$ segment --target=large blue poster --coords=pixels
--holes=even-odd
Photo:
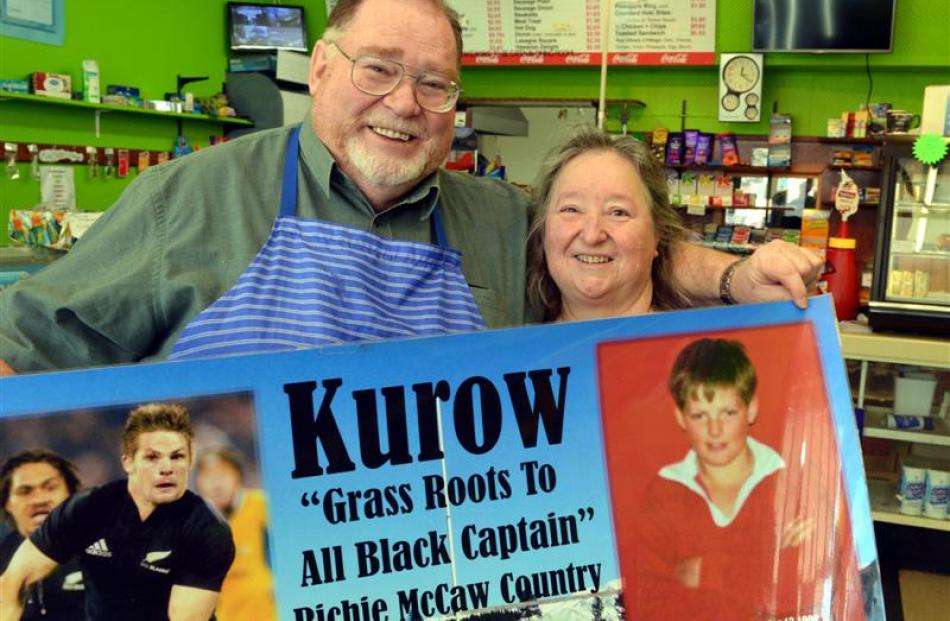
[[[647,468],[637,460],[649,451],[651,423],[631,423],[634,409],[663,410],[669,363],[684,343],[708,337],[741,341],[760,372],[759,400],[778,399],[800,381],[769,360],[778,345],[814,361],[801,364],[816,405],[805,407],[826,424],[831,477],[817,497],[806,473],[793,475],[790,458],[808,438],[775,429],[753,428],[790,465],[782,496],[802,498],[803,511],[841,516],[836,522],[806,516],[810,528],[794,546],[834,561],[814,566],[818,597],[803,598],[799,589],[793,609],[781,609],[781,587],[767,587],[771,618],[864,618],[871,598],[859,577],[876,574],[876,554],[857,435],[829,297],[821,297],[803,312],[786,303],[656,314],[641,317],[332,347],[280,354],[42,374],[0,380],[0,457],[39,445],[64,454],[77,464],[85,486],[96,486],[119,477],[119,432],[128,412],[140,404],[174,402],[188,408],[196,427],[196,456],[224,444],[245,456],[244,485],[266,496],[266,547],[278,618],[297,621],[369,621],[444,618],[514,619],[519,618],[588,619],[647,618],[629,594],[636,585],[636,522],[625,509],[643,502]],[[217,618],[227,621],[228,604],[244,586],[224,584]],[[258,618],[266,618],[267,599],[255,599]],[[782,421],[782,407],[771,406],[770,418]],[[237,541],[246,526],[231,523]],[[643,438],[648,448],[627,451]],[[674,587],[697,589],[671,578]],[[634,401],[653,395],[657,402]]]

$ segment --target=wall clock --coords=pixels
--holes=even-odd
[[[763,72],[763,54],[746,53],[720,54],[718,119],[721,121],[756,122],[760,120],[760,107]]]

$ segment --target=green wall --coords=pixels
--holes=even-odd
[[[175,89],[175,75],[209,75],[209,80],[186,88],[200,97],[218,92],[226,74],[225,0],[170,0],[129,4],[128,0],[66,0],[64,46],[51,46],[0,36],[0,79],[23,78],[32,71],[64,72],[80,78],[80,60],[90,58],[98,60],[103,84],[137,85],[146,98],[157,99]],[[826,119],[855,108],[866,99],[868,87],[864,55],[836,55],[768,54],[766,60],[762,109],[770,111],[775,101],[780,111],[792,113],[796,135],[824,134]],[[869,57],[873,81],[872,101],[886,101],[919,113],[924,85],[950,82],[950,3],[946,0],[899,0],[894,52]],[[687,125],[707,131],[767,132],[767,122],[722,124],[716,121],[717,68],[642,68],[620,67],[609,70],[608,99],[642,99],[647,108],[631,111],[631,128],[679,127],[681,102],[688,100]],[[93,112],[6,100],[0,103],[0,139],[24,142],[72,144],[170,150],[176,131],[175,120],[109,113],[102,116],[102,135],[95,137]],[[599,83],[599,68],[493,68],[477,67],[463,70],[465,97],[597,99]],[[751,33],[752,0],[719,0],[717,12],[717,50],[726,52],[748,51]],[[127,180],[86,179],[83,171],[76,171],[78,207],[85,210],[102,210],[112,203],[135,173]],[[19,181],[0,176],[0,217],[5,228],[9,208],[29,208],[39,201],[38,183],[29,180],[24,164]],[[307,8],[311,43],[325,25],[324,0],[302,0]],[[209,135],[222,133],[218,125],[187,120],[184,131],[192,141],[207,145]],[[3,234],[0,245],[8,244]]]
[[[159,99],[176,88],[176,75],[209,76],[208,80],[187,86],[185,90],[204,97],[221,91],[227,68],[225,0],[165,0],[161,2],[130,2],[126,0],[65,0],[65,40],[60,47],[0,36],[0,79],[24,79],[33,71],[71,73],[75,90],[81,89],[81,60],[94,58],[99,63],[103,93],[107,84],[119,84],[139,87],[145,99]],[[177,131],[175,119],[107,112],[101,116],[101,137],[95,137],[93,111],[8,100],[0,102],[0,140],[27,143],[108,146],[171,151]],[[0,245],[10,245],[6,231],[9,208],[30,208],[39,202],[39,184],[29,179],[26,163],[22,165],[20,179],[11,182],[4,173],[0,178]],[[101,210],[111,205],[136,174],[133,170],[127,179],[86,179],[85,169],[76,170],[77,207],[83,210]],[[222,135],[221,125],[185,120],[184,131],[191,141],[207,146],[211,135]],[[324,2],[306,0],[309,37],[314,40],[325,24]]]

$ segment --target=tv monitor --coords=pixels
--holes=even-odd
[[[765,52],[811,52],[815,53],[872,52],[890,52],[892,48],[896,0],[754,0],[753,50]]]
[[[308,52],[303,6],[297,6],[256,3],[243,3],[231,2],[227,5],[230,42],[230,49],[236,51],[275,50],[281,49]]]

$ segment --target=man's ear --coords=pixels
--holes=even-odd
[[[123,469],[127,475],[131,473],[133,458],[130,456],[123,453],[121,456],[121,462]]]
[[[757,397],[754,395],[747,407],[747,416],[748,424],[750,425],[754,424],[757,419],[758,411],[758,404]]]
[[[686,424],[685,417],[682,411],[679,407],[675,407],[674,410],[675,416],[677,423],[682,430],[686,432]]]
[[[315,95],[317,87],[325,72],[328,64],[326,52],[327,50],[327,45],[323,39],[319,39],[314,46],[311,56],[309,74],[309,92],[311,96]]]

